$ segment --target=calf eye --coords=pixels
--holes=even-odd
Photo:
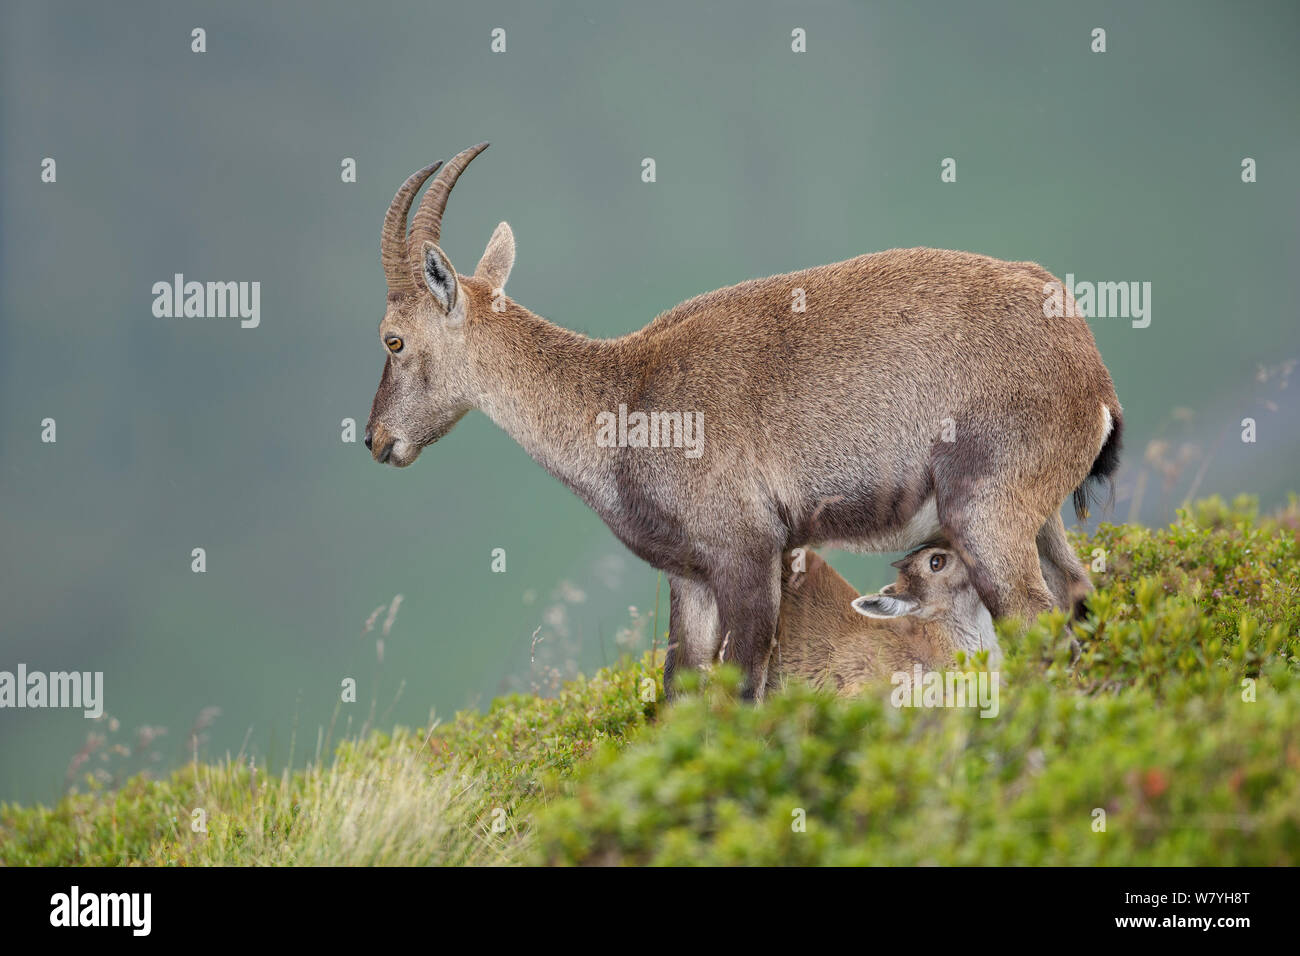
[[[395,336],[391,336],[385,340],[385,344],[391,352],[396,353],[400,352],[403,348],[404,344],[401,338]]]
[[[942,570],[946,563],[946,556],[940,553],[932,555],[929,562],[930,570],[935,573]]]

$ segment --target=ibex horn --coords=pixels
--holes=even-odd
[[[427,190],[413,219],[408,247],[409,260],[414,266],[423,242],[428,241],[436,243],[440,240],[441,222],[449,194],[464,169],[476,156],[488,147],[489,143],[484,142],[460,152],[445,166]]]
[[[416,288],[408,263],[406,236],[407,217],[415,195],[432,174],[443,164],[439,161],[416,172],[405,181],[396,194],[385,216],[381,234],[381,257],[389,294],[414,292]]]

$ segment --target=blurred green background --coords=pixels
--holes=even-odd
[[[1300,354],[1294,282],[1300,262],[1300,74],[1296,3],[687,3],[341,3],[9,3],[0,12],[0,669],[104,671],[106,704],[126,741],[143,724],[168,730],[142,753],[93,756],[80,772],[178,762],[200,709],[220,706],[202,753],[245,752],[279,765],[314,751],[319,728],[374,722],[416,724],[579,667],[590,670],[649,632],[657,575],[620,546],[599,520],[479,413],[405,471],[381,467],[339,434],[345,416],[363,428],[383,360],[376,332],[386,292],[378,257],[379,223],[396,187],[413,169],[484,139],[493,144],[460,181],[444,221],[443,246],[461,271],[471,272],[494,225],[508,218],[519,243],[511,296],[550,320],[598,337],[627,333],[683,299],[725,284],[899,246],[930,245],[1035,261],[1082,280],[1152,282],[1151,327],[1108,318],[1091,322],[1125,408],[1127,449],[1113,516],[1164,521],[1186,493],[1258,493],[1267,508],[1299,485],[1300,425],[1285,363]],[[0,799],[52,800],[93,724],[72,711],[0,711]],[[155,319],[151,286],[180,272],[192,280],[261,281],[261,327],[244,331],[235,319]],[[839,568],[864,587],[889,580],[888,557],[831,556]],[[360,702],[336,711],[341,679],[357,678]],[[378,662],[387,604],[404,595]],[[1258,419],[1258,443],[1238,439],[1245,416]],[[1258,183],[1241,183],[1242,157],[1258,161]],[[1107,29],[1107,53],[1089,52],[1093,27]],[[42,158],[56,158],[58,183],[40,182]],[[340,182],[342,158],[357,159],[358,182]],[[44,417],[57,419],[57,444],[40,443]],[[207,549],[207,573],[190,572],[192,548]],[[957,159],[957,183],[939,182],[944,157]],[[506,549],[507,573],[490,573],[491,550]],[[191,53],[192,28],[207,30],[207,53]],[[641,182],[642,158],[656,159],[658,182]],[[793,28],[807,30],[807,53],[791,53]],[[506,53],[490,52],[495,27],[506,29]]]

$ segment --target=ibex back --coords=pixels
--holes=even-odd
[[[689,300],[621,339],[596,340],[555,326],[510,300],[503,291],[516,254],[511,229],[500,223],[473,275],[458,274],[437,243],[448,192],[483,144],[458,154],[434,180],[406,232],[411,200],[437,166],[417,171],[399,190],[385,217],[381,245],[389,298],[379,334],[386,358],[365,441],[377,460],[404,467],[473,408],[482,410],[594,510],[632,551],[670,576],[669,688],[675,667],[710,661],[727,634],[729,656],[746,672],[748,692],[762,694],[777,622],[783,550],[822,543],[873,551],[904,551],[943,533],[970,570],[975,587],[992,614],[1026,616],[1055,604],[1070,607],[1090,589],[1087,573],[1067,545],[1058,508],[1073,491],[1080,504],[1086,479],[1109,476],[1117,464],[1120,406],[1087,324],[1071,307],[1061,319],[1044,317],[1050,273],[1032,263],[1009,263],[970,253],[924,249],[894,250],[717,290]],[[690,413],[701,444],[693,454],[651,435],[638,414],[661,412],[655,427]]]

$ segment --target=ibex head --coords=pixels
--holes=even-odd
[[[508,224],[502,222],[494,232],[473,276],[460,276],[438,244],[442,217],[449,193],[463,170],[489,144],[483,143],[460,152],[437,175],[423,197],[407,235],[407,217],[416,192],[442,164],[438,162],[415,173],[400,187],[386,214],[381,235],[381,255],[388,288],[387,307],[378,332],[387,357],[365,432],[365,443],[377,461],[398,466],[411,464],[423,448],[445,435],[474,404],[464,339],[468,328],[482,312],[491,311],[494,295],[500,295],[514,261],[514,239]]]

